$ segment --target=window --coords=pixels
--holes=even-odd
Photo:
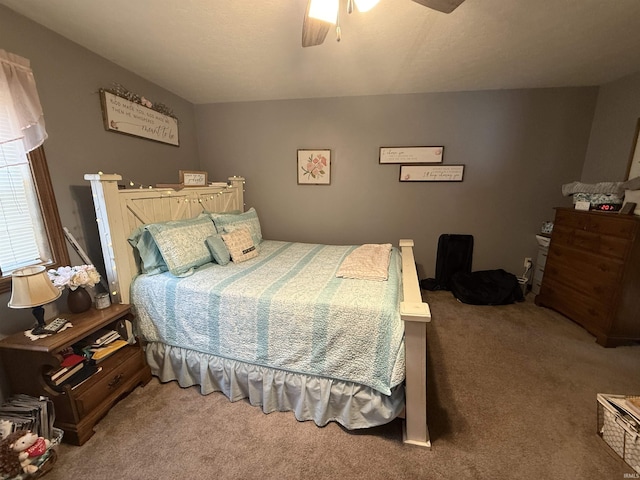
[[[28,265],[44,265],[51,269],[70,263],[43,148],[39,147],[26,155],[20,141],[0,143],[0,266],[2,273],[0,280],[0,293],[9,291],[11,287],[10,275],[13,270]]]
[[[47,137],[43,113],[29,60],[0,49],[0,294],[11,289],[11,272],[24,266],[41,265],[52,268],[70,263],[42,144]]]

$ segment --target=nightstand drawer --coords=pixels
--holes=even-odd
[[[87,383],[86,387],[79,393],[76,399],[77,406],[80,417],[83,417],[90,412],[116,391],[129,380],[138,374],[145,366],[141,348],[126,347],[101,363],[103,370],[97,374],[95,379],[90,379]]]

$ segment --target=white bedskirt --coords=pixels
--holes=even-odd
[[[335,420],[348,429],[367,428],[388,423],[399,415],[404,406],[404,388],[402,384],[393,388],[390,397],[369,387],[349,382],[284,371],[237,361],[152,341],[146,345],[146,358],[153,374],[163,382],[176,381],[182,387],[199,385],[202,395],[220,391],[233,401],[247,398],[252,406],[261,406],[264,413],[276,411],[293,411],[297,421],[313,420],[319,427]]]

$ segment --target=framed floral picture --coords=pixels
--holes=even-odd
[[[329,185],[331,173],[331,151],[327,149],[316,150],[300,149],[297,152],[297,183],[301,185]]]

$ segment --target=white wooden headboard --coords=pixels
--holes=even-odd
[[[133,248],[127,240],[132,232],[139,226],[144,224],[197,217],[202,211],[219,212],[238,210],[244,211],[244,177],[229,177],[229,184],[204,187],[186,187],[180,190],[161,188],[119,189],[118,184],[122,177],[116,174],[85,174],[84,178],[91,182],[92,192],[107,277],[112,303],[129,303],[130,286],[132,280],[139,271]]]

